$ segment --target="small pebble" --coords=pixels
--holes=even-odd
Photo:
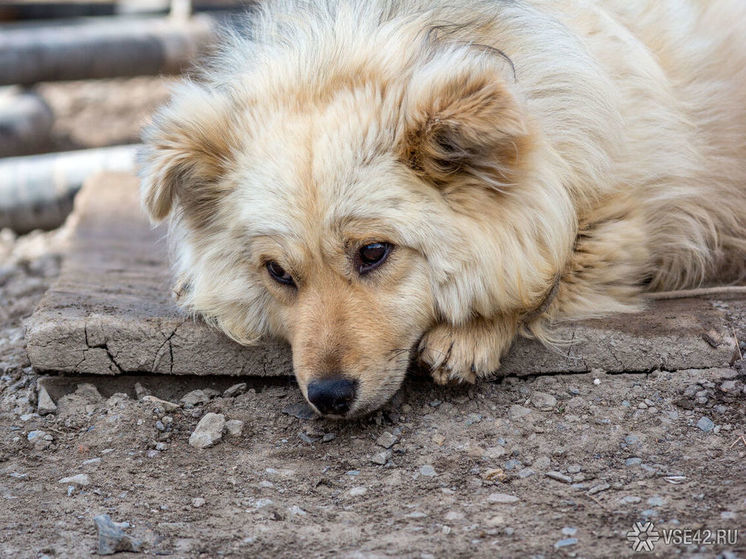
[[[244,421],[233,419],[235,420],[228,420],[225,424],[225,428],[228,434],[232,436],[241,436],[244,426]]]
[[[640,465],[642,461],[641,458],[637,457],[631,457],[625,460],[625,465],[627,466],[631,466]]]
[[[322,442],[325,443],[333,441],[336,437],[336,433],[325,433],[322,438]]]
[[[94,516],[94,522],[98,532],[98,549],[97,551],[99,555],[111,555],[118,552],[130,551],[131,552],[139,552],[142,545],[142,542],[126,534],[123,529],[129,528],[129,523],[117,523],[113,522],[108,514]]]
[[[564,527],[562,530],[562,534],[566,536],[574,536],[577,532],[577,528],[575,527]]]
[[[492,503],[503,504],[512,504],[518,502],[519,498],[515,496],[503,493],[493,493],[488,496],[488,502]]]
[[[363,486],[358,486],[351,488],[349,491],[349,495],[353,497],[356,497],[364,495],[367,493],[367,488]]]
[[[697,427],[704,432],[707,433],[711,432],[715,427],[714,423],[711,419],[706,416],[702,416],[697,423]]]
[[[88,486],[90,483],[90,477],[86,474],[79,474],[72,476],[63,478],[57,481],[61,484],[79,486]]]
[[[282,413],[301,419],[306,420],[315,418],[316,414],[306,401],[298,403],[292,404],[286,406],[282,409]]]
[[[559,549],[571,546],[576,545],[578,542],[577,538],[566,538],[555,543],[554,545],[555,549]]]
[[[391,450],[385,450],[375,454],[371,456],[370,461],[375,464],[381,465],[385,465],[389,459],[391,455]]]
[[[437,475],[435,470],[433,466],[428,464],[424,465],[420,468],[419,472],[422,476],[429,477],[434,477]]]
[[[662,507],[665,502],[664,498],[660,496],[654,496],[647,499],[647,504],[654,507]]]
[[[566,484],[572,483],[572,478],[560,472],[556,471],[548,471],[545,475],[550,478],[563,483],[568,483]]]
[[[223,397],[226,398],[234,397],[245,392],[247,389],[247,383],[242,382],[233,385],[226,389],[223,393]]]
[[[43,386],[39,388],[38,395],[37,412],[38,410],[39,415],[45,415],[54,413],[58,410],[56,405],[49,395],[46,389]]]
[[[192,499],[191,503],[192,507],[197,508],[199,508],[206,504],[206,500],[201,497],[197,497]]]
[[[202,449],[210,447],[216,444],[221,440],[226,421],[224,415],[210,412],[204,415],[197,425],[194,431],[189,438],[189,445],[193,447]]]
[[[390,432],[385,431],[377,438],[376,443],[377,445],[382,447],[386,449],[389,449],[397,442],[398,438]]]
[[[628,495],[620,499],[621,502],[627,504],[637,504],[641,502],[641,498],[637,496]]]

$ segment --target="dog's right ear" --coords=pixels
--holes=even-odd
[[[226,158],[232,149],[229,124],[231,112],[224,98],[195,83],[187,82],[175,90],[172,101],[155,115],[152,123],[143,131],[144,146],[139,155],[142,205],[154,223],[160,221],[169,215],[178,200],[188,214],[208,209],[207,204],[215,198],[217,181],[224,174]]]

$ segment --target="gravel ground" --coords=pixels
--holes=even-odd
[[[134,377],[40,378],[30,369],[23,342],[23,322],[57,273],[66,235],[64,230],[18,238],[4,230],[0,237],[0,556],[17,558],[90,557],[94,552],[121,549],[120,557],[352,557],[635,557],[628,535],[637,522],[652,522],[659,535],[652,557],[746,557],[746,371],[741,360],[731,368],[640,374],[557,375],[479,384],[469,388],[444,389],[414,375],[386,408],[363,421],[340,423],[310,417],[293,382],[287,379]],[[82,146],[136,136],[136,118],[118,117],[122,130],[106,139],[86,135],[96,111],[59,134]],[[746,340],[746,302],[722,301],[738,337]],[[108,122],[107,104],[99,104],[98,122]],[[99,84],[86,84],[81,91],[102,91]],[[114,89],[125,98],[123,81]],[[64,100],[72,108],[80,101]]]

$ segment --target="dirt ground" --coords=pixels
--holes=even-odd
[[[434,386],[426,377],[412,376],[391,403],[374,416],[355,422],[340,423],[308,417],[299,391],[289,379],[135,377],[39,378],[29,366],[23,343],[23,322],[58,272],[65,236],[64,230],[16,238],[8,230],[0,233],[0,557],[13,558],[89,557],[97,551],[97,532],[92,518],[103,513],[129,525],[124,532],[142,541],[140,553],[119,553],[120,557],[340,557],[351,558],[400,557],[628,557],[637,555],[627,537],[637,522],[652,522],[659,535],[653,550],[639,556],[746,558],[746,371],[743,360],[723,369],[627,374],[555,375],[522,379],[508,378],[467,388],[445,389]],[[92,122],[107,122],[106,88],[125,98],[129,80],[68,87],[47,85],[65,106],[78,107],[87,116],[76,121],[73,109],[60,134],[81,147],[109,141],[86,133]],[[224,433],[215,446],[199,450],[189,445],[190,434],[208,411],[244,422],[239,434]],[[136,138],[142,109],[135,94],[116,109],[111,139]],[[712,300],[728,312],[738,339],[746,341],[746,302]],[[38,388],[43,385],[57,406],[53,412],[39,415]],[[75,99],[76,91],[98,91],[97,110]],[[138,79],[132,90],[151,92],[163,86],[155,79],[151,89]]]

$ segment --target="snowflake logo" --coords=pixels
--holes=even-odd
[[[632,543],[633,550],[636,552],[651,552],[654,550],[655,544],[660,538],[660,536],[652,522],[638,522],[634,524],[633,529],[626,533],[626,537],[628,541]]]

